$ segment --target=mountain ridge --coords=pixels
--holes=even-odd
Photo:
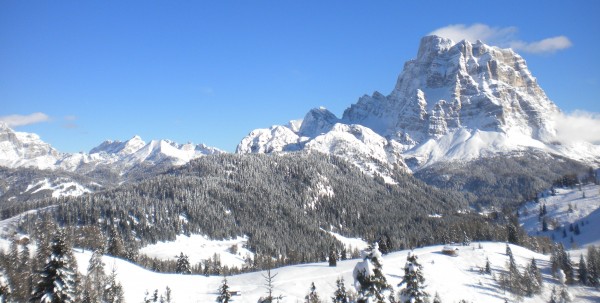
[[[459,42],[436,36],[424,36],[421,41],[416,58],[406,62],[391,93],[387,96],[378,92],[362,96],[356,103],[349,105],[340,119],[324,108],[311,109],[300,124],[296,122],[293,127],[277,125],[267,129],[256,129],[240,141],[236,153],[263,153],[284,152],[305,149],[337,154],[356,164],[369,174],[386,174],[386,167],[399,166],[408,171],[415,171],[438,162],[455,161],[466,161],[494,155],[537,150],[591,164],[600,164],[600,145],[584,142],[570,143],[558,141],[554,118],[560,114],[560,109],[547,97],[528,68],[524,59],[512,50],[487,45],[480,41],[473,43],[464,40]],[[377,156],[377,161],[371,161],[372,150],[378,145],[386,156]],[[363,144],[357,144],[351,137],[359,139]]]

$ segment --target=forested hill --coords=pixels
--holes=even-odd
[[[395,185],[385,184],[381,179],[365,175],[354,166],[336,157],[315,153],[292,153],[283,155],[213,155],[194,160],[187,165],[141,182],[123,185],[117,188],[79,197],[64,197],[55,201],[57,207],[38,213],[20,225],[26,231],[31,231],[37,216],[48,214],[61,225],[73,228],[76,245],[90,247],[107,242],[99,240],[91,241],[101,231],[105,237],[121,236],[130,250],[137,250],[140,246],[162,240],[173,240],[177,234],[201,233],[216,239],[247,234],[249,248],[253,251],[274,256],[282,256],[292,263],[320,259],[332,244],[341,247],[340,243],[320,228],[372,240],[382,236],[388,237],[393,248],[462,240],[464,231],[479,239],[504,238],[502,230],[483,223],[483,219],[476,215],[458,215],[457,211],[466,209],[467,204],[460,194],[431,187],[409,175],[398,174]]]

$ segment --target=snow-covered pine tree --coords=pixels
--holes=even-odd
[[[429,295],[424,289],[424,285],[425,279],[422,272],[422,265],[418,263],[418,256],[409,252],[404,270],[405,273],[402,282],[398,286],[406,285],[404,289],[401,290],[400,295],[400,301],[407,303],[425,303]]]
[[[183,274],[191,274],[191,267],[189,261],[188,256],[183,254],[183,252],[182,251],[178,257],[177,258],[176,268],[175,269],[176,273]]]
[[[219,295],[216,299],[216,302],[221,303],[227,303],[232,301],[231,296],[232,298],[232,296],[229,290],[229,285],[227,284],[227,280],[225,276],[224,275],[221,285],[218,290]]]
[[[578,278],[580,283],[584,285],[588,285],[588,277],[589,275],[587,267],[583,254],[581,254],[580,257],[578,271]]]
[[[587,257],[588,263],[587,262],[588,272],[588,282],[590,286],[596,287],[600,285],[600,254],[594,245],[588,247],[587,253]]]
[[[122,237],[116,228],[112,227],[110,231],[108,239],[107,249],[106,253],[109,255],[122,258],[126,258],[126,251]]]
[[[36,284],[30,300],[32,302],[57,303],[66,303],[77,302],[75,291],[77,287],[75,272],[76,264],[73,264],[74,259],[72,255],[71,247],[67,244],[63,230],[59,229],[52,238],[49,249],[50,255],[46,258],[46,263],[42,271]]]
[[[116,276],[117,278],[116,268],[113,268],[109,276],[108,277],[104,292],[103,298],[104,302],[115,303],[121,303],[125,302],[124,298],[124,294],[122,285],[117,281]]]
[[[530,297],[541,292],[542,280],[541,274],[537,265],[535,258],[532,258],[531,262],[524,272],[521,283],[524,289],[526,295]]]
[[[101,303],[104,296],[104,291],[107,285],[108,278],[105,273],[104,266],[102,259],[102,250],[97,250],[92,253],[87,270],[87,275],[84,280],[83,286],[82,301],[92,303]]]
[[[387,293],[392,291],[391,287],[388,283],[382,271],[383,263],[381,252],[379,251],[377,242],[375,242],[364,251],[363,252],[363,261],[357,263],[353,271],[353,275],[355,282],[355,287],[358,292],[358,297],[357,301],[360,303],[365,302],[386,302]]]
[[[438,292],[436,292],[433,300],[433,303],[442,303],[440,296]]]
[[[336,280],[336,289],[332,298],[333,303],[349,303],[349,300],[347,292],[345,288],[344,281],[345,280],[341,277]]]
[[[331,245],[329,252],[328,261],[330,267],[336,267],[337,265],[337,258],[338,260],[337,251],[334,245]]]
[[[492,273],[491,269],[491,265],[489,260],[490,259],[486,257],[485,272],[486,274],[490,274]]]
[[[322,303],[316,291],[316,287],[314,283],[315,282],[311,282],[310,292],[305,297],[305,302],[308,303]]]

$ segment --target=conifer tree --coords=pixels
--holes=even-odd
[[[191,274],[191,267],[189,261],[188,256],[183,254],[183,252],[182,251],[178,257],[177,256],[176,270],[175,268],[176,273],[183,274]]]
[[[428,293],[424,291],[424,285],[425,279],[422,272],[422,265],[418,263],[418,256],[409,252],[404,270],[404,276],[402,282],[398,286],[406,285],[404,289],[401,290],[400,294],[400,298],[401,302],[410,303],[422,303],[427,302]]]
[[[332,298],[333,303],[349,303],[349,300],[347,292],[345,288],[344,281],[344,279],[340,277],[336,281],[336,289]]]
[[[123,239],[117,229],[113,227],[110,231],[108,239],[107,249],[106,253],[109,255],[122,258],[126,258],[126,251]]]
[[[490,258],[486,258],[485,271],[486,274],[490,274],[492,273],[491,269],[491,265],[489,259]]]
[[[316,287],[314,283],[315,282],[311,282],[310,292],[305,297],[306,303],[320,303],[322,302],[319,297],[316,291]]]
[[[227,303],[232,301],[231,296],[232,298],[232,296],[229,290],[229,285],[227,284],[227,280],[225,276],[224,275],[222,283],[218,290],[219,295],[216,300],[216,302],[221,303]]]
[[[391,287],[388,283],[382,271],[383,263],[381,252],[379,251],[377,241],[366,250],[363,253],[363,261],[357,263],[353,271],[353,276],[355,280],[355,287],[358,292],[358,302],[385,302],[386,292],[391,291]]]
[[[336,267],[337,265],[337,261],[338,255],[337,257],[337,252],[334,246],[332,245],[330,248],[328,259],[329,266],[332,267]]]
[[[600,285],[600,254],[594,245],[588,247],[587,256],[588,282],[590,286],[596,287]]]
[[[433,303],[442,303],[440,296],[438,292],[436,292],[433,300]]]
[[[528,267],[525,270],[523,275],[521,284],[524,289],[524,293],[528,296],[532,296],[541,292],[542,280],[541,274],[537,266],[535,258],[532,258],[532,260]]]
[[[75,292],[77,287],[76,282],[75,269],[76,267],[70,246],[66,242],[64,233],[60,228],[51,239],[49,250],[50,254],[46,259],[46,263],[42,271],[36,284],[30,301],[34,302],[55,303],[69,303],[77,301]]]
[[[108,278],[104,292],[104,302],[117,303],[124,303],[124,294],[122,285],[117,281],[116,276],[117,278],[116,268],[113,268]]]
[[[589,275],[587,267],[583,254],[580,255],[580,256],[578,272],[578,278],[581,284],[586,285],[588,285],[588,277]]]
[[[82,301],[92,303],[101,303],[104,296],[104,291],[107,285],[108,278],[105,273],[104,266],[102,259],[102,254],[101,250],[97,250],[92,253],[87,270],[87,275],[84,280],[83,298]]]

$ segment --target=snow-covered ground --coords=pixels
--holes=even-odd
[[[423,266],[427,286],[426,290],[433,296],[438,291],[444,302],[457,302],[462,299],[472,302],[504,302],[505,297],[512,301],[513,297],[508,293],[504,293],[492,276],[479,274],[479,267],[484,267],[487,257],[490,261],[492,269],[496,276],[506,268],[505,243],[482,242],[482,249],[478,249],[478,244],[473,244],[469,247],[459,247],[460,251],[456,258],[441,254],[442,246],[432,246],[414,250]],[[141,302],[146,290],[163,292],[167,286],[171,288],[174,301],[179,303],[192,302],[214,302],[222,277],[214,276],[164,274],[151,272],[123,260],[104,256],[107,271],[116,268],[119,279],[123,285],[127,302]],[[305,264],[273,269],[271,273],[277,275],[274,280],[275,290],[274,294],[284,296],[283,302],[302,302],[311,285],[314,281],[317,291],[323,300],[328,301],[334,292],[336,279],[343,276],[347,288],[353,288],[352,271],[358,260],[338,261],[337,267],[329,267],[327,263],[319,263]],[[544,279],[543,293],[533,298],[524,298],[522,302],[547,302],[552,288],[557,282],[550,274],[549,256],[542,255],[517,246],[510,245],[516,261],[521,268],[530,262],[532,257],[536,258]],[[234,297],[236,302],[257,302],[258,298],[265,295],[263,272],[256,272],[227,277],[231,290],[241,292],[241,296]],[[396,286],[400,281],[403,274],[403,269],[408,251],[401,251],[384,256],[384,272],[389,283],[399,290]],[[569,288],[574,297],[574,302],[599,302],[600,291],[588,287],[574,286]],[[78,250],[76,255],[81,272],[85,272],[91,253]]]
[[[254,254],[245,248],[247,241],[247,237],[238,237],[233,239],[221,240],[210,240],[207,236],[194,234],[189,236],[182,235],[178,235],[175,241],[165,242],[161,242],[141,248],[139,253],[152,257],[164,260],[176,260],[180,253],[187,255],[191,264],[196,264],[200,261],[212,258],[215,253],[220,256],[221,264],[230,267],[236,267],[241,268],[244,263],[244,258],[248,256],[253,259]],[[233,254],[231,248],[237,246],[237,253]]]
[[[336,238],[336,239],[342,243],[347,250],[351,252],[353,249],[363,250],[365,249],[370,245],[362,239],[360,238],[352,238],[346,237],[334,232],[329,231],[327,232]]]
[[[539,199],[540,203],[530,202],[520,209],[520,220],[523,226],[528,233],[534,235],[545,235],[557,242],[561,242],[567,248],[582,248],[591,245],[600,245],[600,186],[591,184],[583,186],[580,191],[578,187],[570,189],[557,188],[555,197],[546,192],[543,197]],[[539,212],[540,205],[546,205],[546,220],[549,230],[545,232],[542,231],[542,221],[539,217]],[[578,236],[574,231],[570,231],[570,224],[579,225],[580,233]]]

